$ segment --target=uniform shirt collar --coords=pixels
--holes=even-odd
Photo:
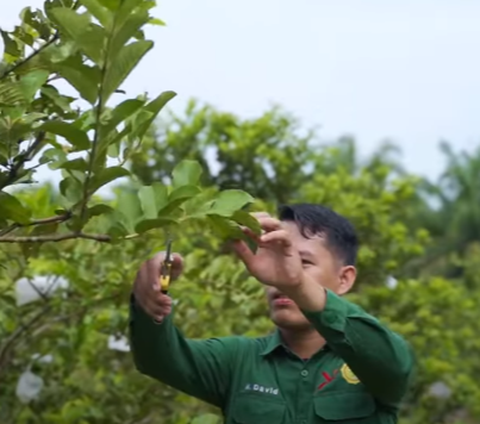
[[[264,356],[268,355],[281,346],[283,347],[283,343],[279,329],[277,328],[273,333],[268,336],[267,337],[267,342],[265,347],[261,350],[260,355]]]
[[[260,356],[266,356],[270,354],[276,350],[281,347],[287,351],[290,351],[283,341],[281,335],[280,331],[277,327],[276,330],[268,336],[267,335],[267,340],[266,345],[260,352]],[[329,348],[328,344],[327,343],[320,351],[328,350]]]

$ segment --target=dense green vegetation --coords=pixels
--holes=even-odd
[[[129,352],[110,348],[111,338],[126,335],[128,296],[136,270],[145,259],[164,247],[166,229],[175,238],[174,247],[186,257],[186,272],[171,290],[178,302],[177,323],[190,338],[236,334],[261,335],[271,330],[261,286],[246,274],[230,252],[224,238],[235,234],[234,221],[254,226],[243,209],[274,211],[279,203],[301,200],[328,204],[352,220],[360,235],[359,281],[350,297],[402,333],[412,343],[418,358],[418,374],[402,412],[402,423],[474,423],[480,421],[480,149],[469,156],[442,146],[449,163],[439,181],[425,181],[406,172],[397,158],[395,146],[384,145],[366,161],[359,161],[354,139],[341,139],[325,145],[283,109],[267,110],[262,116],[246,119],[191,101],[184,113],[175,115],[161,108],[175,95],[168,91],[153,99],[142,96],[125,99],[120,85],[152,46],[142,33],[144,25],[162,23],[148,15],[154,3],[142,0],[46,0],[44,11],[23,10],[22,21],[12,33],[1,32],[6,46],[0,72],[0,420],[1,424],[73,423],[138,423],[187,424],[211,424],[219,422],[215,410],[136,373]],[[31,184],[38,163],[63,173],[59,186]],[[44,293],[35,284],[41,276],[65,283]],[[100,187],[123,178],[110,197],[99,195]],[[23,298],[30,287],[31,302]]]

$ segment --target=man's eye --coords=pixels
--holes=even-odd
[[[312,265],[312,262],[307,260],[302,260],[302,264],[305,265]]]

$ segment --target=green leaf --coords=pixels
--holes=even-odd
[[[118,52],[138,31],[149,19],[148,13],[146,11],[142,13],[138,13],[129,14],[125,22],[120,27],[116,26],[116,32],[114,36],[110,42],[109,49],[109,56],[114,59],[115,56]]]
[[[79,150],[87,150],[90,146],[90,142],[86,133],[82,130],[72,124],[62,121],[48,121],[38,128],[38,129],[63,137]]]
[[[137,65],[142,58],[153,46],[153,42],[149,41],[138,41],[122,47],[109,65],[105,76],[103,80],[102,95],[104,102],[106,102],[114,91],[118,89],[126,78]]]
[[[14,105],[20,103],[24,101],[24,96],[20,86],[18,83],[6,82],[0,82],[0,104],[10,105]]]
[[[248,204],[252,203],[254,200],[252,196],[245,192],[240,190],[224,190],[219,193],[214,202],[208,214],[214,214],[227,217],[231,217],[234,213],[242,208]]]
[[[32,12],[31,8],[29,7],[23,9],[20,15],[23,19],[24,23],[33,28],[38,32],[40,38],[45,41],[49,40],[52,34],[51,27],[46,23],[42,13],[38,10]]]
[[[111,11],[117,11],[120,6],[121,2],[121,0],[98,0],[100,4]]]
[[[84,158],[76,158],[69,161],[67,161],[58,166],[59,169],[63,169],[75,171],[82,171],[82,173],[86,172],[88,166]]]
[[[59,186],[62,194],[67,202],[66,207],[68,210],[72,206],[76,205],[82,200],[83,196],[83,185],[76,179],[71,176],[68,176],[61,181]]]
[[[224,238],[241,239],[245,239],[245,235],[241,229],[233,222],[221,216],[217,215],[208,215],[208,220],[219,235]]]
[[[237,210],[231,218],[234,221],[243,226],[245,226],[252,230],[256,235],[261,235],[262,229],[258,220],[251,214],[245,211],[241,210]]]
[[[109,132],[116,128],[120,123],[128,118],[140,109],[145,103],[144,101],[137,99],[129,99],[122,102],[116,106],[109,117],[106,122],[102,127],[102,138],[107,136]]]
[[[48,115],[44,113],[36,112],[30,112],[32,113],[27,113],[23,115],[22,120],[24,123],[31,124],[37,121],[47,117]]]
[[[193,218],[204,218],[206,214],[210,209],[213,202],[213,196],[216,191],[206,189],[194,197],[186,201],[182,206],[186,216]]]
[[[168,190],[167,186],[163,184],[158,182],[154,182],[151,186],[153,190],[155,201],[156,210],[159,211],[168,204],[169,198]]]
[[[135,233],[143,233],[150,230],[157,228],[163,228],[177,223],[176,219],[165,217],[143,220],[136,224],[135,229]]]
[[[119,195],[118,200],[118,205],[116,210],[122,214],[126,218],[123,222],[124,225],[130,233],[134,233],[136,223],[143,217],[143,212],[141,206],[140,201],[136,193],[128,190],[122,190]]]
[[[20,57],[21,55],[21,51],[16,41],[11,38],[10,37],[9,33],[5,31],[0,29],[0,33],[2,37],[4,46],[4,52],[14,57]]]
[[[54,67],[59,74],[64,78],[78,91],[82,98],[91,104],[95,104],[98,96],[98,86],[100,79],[100,73],[98,68],[85,65],[69,58],[65,61],[57,64]]]
[[[49,85],[41,87],[41,92],[44,96],[49,98],[60,110],[67,112],[71,112],[72,110],[70,104],[75,98],[70,98],[66,96],[61,95],[55,87]]]
[[[62,32],[68,35],[94,63],[99,64],[102,59],[102,51],[105,41],[105,33],[104,29],[97,25],[91,23],[90,18],[88,14],[80,14],[69,8],[63,7],[52,9],[51,14]]]
[[[150,18],[148,22],[149,24],[159,26],[166,26],[166,23],[162,20],[158,18]]]
[[[174,202],[180,200],[184,201],[193,197],[200,193],[201,193],[201,189],[199,187],[191,185],[183,185],[183,186],[176,188],[170,193],[169,198],[169,203]]]
[[[129,176],[130,172],[125,168],[118,166],[114,166],[107,168],[103,169],[98,173],[96,173],[92,179],[91,186],[91,193],[96,191],[103,186],[119,178]]]
[[[0,118],[0,140],[6,143],[11,143],[10,146],[7,150],[10,149],[10,155],[16,155],[16,152],[18,152],[18,140],[23,139],[31,130],[31,126],[22,122],[21,120],[17,120],[13,122],[9,119],[4,119]]]
[[[142,123],[135,130],[131,135],[131,141],[136,137],[142,139],[145,134],[148,130],[160,112],[167,103],[176,96],[176,93],[172,91],[165,91],[158,96],[144,107],[143,111],[147,112],[149,117],[142,121]]]
[[[81,2],[94,17],[107,29],[111,27],[112,21],[112,14],[99,1],[95,0],[81,0]]]
[[[118,25],[123,25],[126,19],[127,19],[131,16],[132,12],[139,13],[138,7],[142,4],[147,6],[144,10],[149,10],[147,3],[152,3],[144,0],[122,0],[116,14],[116,21]]]
[[[158,210],[156,204],[154,190],[152,186],[144,186],[140,188],[139,193],[138,193],[144,215],[148,219],[153,219],[157,217]]]
[[[113,238],[122,238],[129,234],[132,234],[134,232],[134,228],[128,223],[128,219],[122,212],[114,210],[114,212],[103,217],[108,221],[108,227],[107,234]]]
[[[21,90],[26,101],[31,102],[37,92],[46,82],[50,74],[50,72],[43,70],[34,70],[21,78],[19,82],[20,90]]]
[[[85,223],[80,216],[76,215],[74,215],[66,222],[67,228],[68,228],[72,231],[76,232],[81,231],[81,230],[85,224]]]
[[[102,116],[102,119],[105,123],[101,125],[95,160],[95,166],[104,162],[106,153],[112,157],[118,157],[119,155],[120,145],[123,140],[131,131],[131,127],[126,123],[121,131],[116,131],[116,126],[129,117],[137,112],[144,103],[143,101],[135,99],[129,99],[118,105],[109,115],[106,113],[104,114],[108,116]]]
[[[5,192],[0,192],[0,218],[8,219],[17,223],[22,224],[28,224],[30,220],[30,211],[22,205],[18,199],[11,195]]]
[[[207,218],[214,230],[216,232],[223,238],[229,240],[242,240],[246,242],[251,251],[255,253],[258,247],[255,242],[243,232],[237,224],[227,218],[217,215],[208,215]]]
[[[112,207],[104,204],[97,204],[87,209],[89,210],[88,211],[88,216],[91,217],[112,213],[113,209]]]
[[[159,217],[163,217],[168,216],[173,213],[185,202],[193,197],[197,195],[201,192],[200,188],[195,186],[183,186],[173,190],[170,194],[168,198],[168,202],[164,206],[159,209],[158,214]]]
[[[172,172],[173,187],[180,187],[186,185],[194,185],[198,184],[200,177],[202,173],[202,168],[200,164],[196,161],[190,160],[183,160],[176,165]]]

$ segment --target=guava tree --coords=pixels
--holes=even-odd
[[[206,219],[223,234],[236,229],[234,222],[250,223],[248,215],[240,210],[253,199],[249,195],[239,190],[216,193],[204,193],[198,183],[201,169],[197,162],[181,161],[172,171],[169,181],[157,181],[147,186],[137,184],[134,190],[122,194],[115,209],[95,199],[95,194],[104,186],[131,174],[125,165],[131,154],[137,150],[150,126],[162,109],[176,94],[168,90],[151,99],[144,95],[128,98],[121,88],[122,84],[142,59],[153,47],[153,41],[145,39],[144,29],[147,24],[163,24],[151,16],[150,11],[156,2],[144,0],[46,0],[43,10],[24,9],[21,13],[22,22],[11,32],[2,31],[5,48],[0,74],[0,243],[29,243],[83,238],[101,241],[115,241],[136,237],[152,229],[175,225],[190,219]],[[35,216],[16,196],[15,188],[34,182],[34,172],[41,165],[60,171],[63,177],[59,184],[60,197],[52,216]],[[92,219],[104,222],[101,233],[95,234],[88,232]],[[75,94],[65,95],[65,82]]]
[[[137,252],[142,259],[152,253],[151,246],[163,248],[166,234],[175,237],[178,227],[187,224],[209,226],[219,238],[243,236],[238,224],[246,225],[258,232],[257,222],[244,210],[254,199],[242,190],[204,189],[200,183],[201,166],[193,160],[179,161],[166,179],[142,185],[128,170],[128,160],[141,146],[145,134],[162,109],[176,94],[168,90],[154,97],[143,95],[128,98],[121,85],[153,46],[153,41],[145,39],[144,28],[150,24],[162,25],[161,21],[149,15],[156,2],[143,0],[46,0],[42,10],[23,9],[20,23],[11,31],[1,30],[4,46],[3,58],[0,64],[0,244],[1,248],[0,287],[0,365],[1,385],[0,418],[1,422],[26,422],[34,418],[54,422],[73,422],[83,416],[77,401],[62,400],[60,394],[69,395],[68,383],[60,386],[61,390],[49,390],[59,381],[52,378],[40,402],[29,403],[41,384],[31,368],[45,360],[43,353],[58,349],[54,362],[56,372],[77,382],[73,367],[82,347],[80,333],[87,334],[91,330],[81,324],[90,320],[101,326],[103,321],[95,313],[105,303],[115,316],[106,319],[115,327],[104,331],[118,332],[122,322],[117,306],[125,300],[127,273],[117,262],[128,259],[119,254],[110,254],[107,275],[94,277],[84,273],[88,267],[80,252],[97,252],[89,260],[102,261],[102,252]],[[72,285],[64,290],[66,296],[54,297],[31,282],[35,277],[52,275],[69,277]],[[35,186],[35,171],[46,166],[61,173],[62,179],[54,191]],[[98,191],[122,178],[130,179],[130,188],[119,191],[114,201],[103,201]],[[36,292],[38,302],[21,301],[15,293],[22,278]],[[59,400],[65,408],[55,415],[41,405],[59,405]],[[66,260],[77,269],[72,274],[61,268]],[[134,263],[126,262],[125,267],[133,270]],[[98,408],[91,411],[92,417],[98,417]],[[103,278],[105,286],[97,286]],[[108,417],[107,408],[101,413]]]

